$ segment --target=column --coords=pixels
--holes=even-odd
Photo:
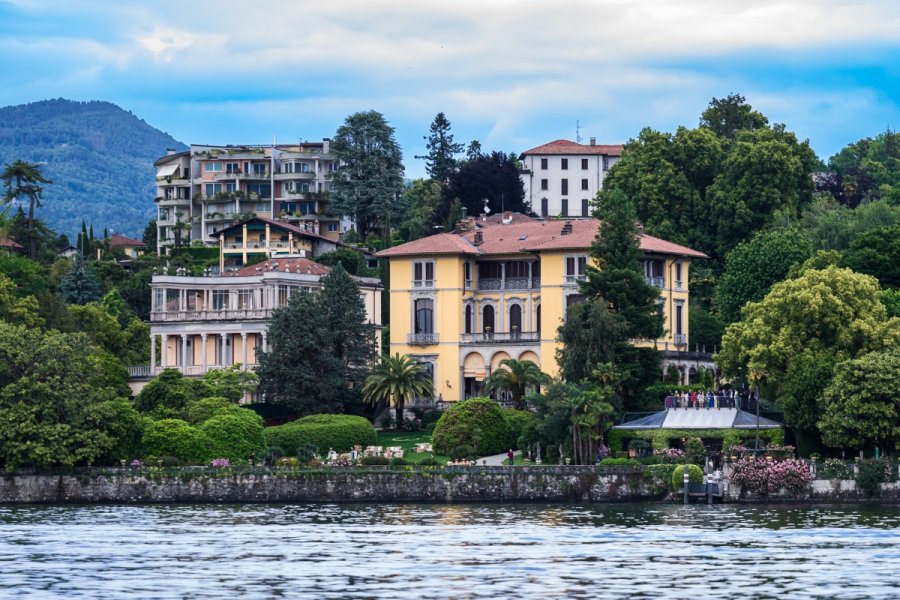
[[[208,336],[206,333],[202,333],[201,336],[202,371],[205,373],[207,370],[208,360],[207,356],[208,352],[208,348],[207,343]]]
[[[220,335],[221,339],[220,364],[221,367],[225,367],[227,363],[226,362],[227,343],[226,345],[227,338],[227,334],[223,333]]]
[[[186,368],[188,365],[187,349],[188,345],[188,338],[187,334],[183,334],[180,336],[182,345],[181,350],[182,362],[181,360],[182,371],[186,373]]]
[[[246,370],[247,368],[248,353],[247,344],[247,332],[241,332],[242,348],[242,370]]]
[[[267,340],[267,333],[268,332],[264,331],[261,333],[262,345],[262,351],[268,351]],[[257,354],[258,356],[258,351]]]
[[[150,339],[150,372],[151,376],[153,375],[155,370],[156,364],[156,335],[151,332]]]
[[[162,342],[161,345],[161,350],[160,367],[164,370],[167,366],[167,347],[168,337],[165,333],[161,337]]]

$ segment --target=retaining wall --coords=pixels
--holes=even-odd
[[[393,469],[365,467],[311,470],[250,468],[116,469],[75,469],[59,474],[13,474],[0,477],[0,503],[193,503],[226,502],[428,502],[562,501],[571,500],[599,502],[644,499],[661,499],[667,492],[664,485],[650,480],[640,468],[569,466],[565,467],[506,467],[418,468]]]

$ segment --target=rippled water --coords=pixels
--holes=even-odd
[[[321,505],[96,506],[0,507],[0,596],[113,598],[125,596],[147,598],[301,597],[318,598],[377,597],[475,597],[756,598],[900,598],[900,506],[765,507],[660,505]]]

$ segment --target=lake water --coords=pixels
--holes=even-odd
[[[0,507],[0,597],[138,598],[361,598],[365,597],[548,598],[879,598],[900,597],[900,506],[824,506],[812,507],[682,506],[657,504],[553,505],[187,505]]]

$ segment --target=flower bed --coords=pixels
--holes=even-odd
[[[769,461],[746,457],[740,459],[734,463],[731,479],[731,484],[738,485],[759,496],[766,496],[778,494],[781,490],[785,490],[788,494],[796,496],[807,489],[812,480],[812,476],[809,467],[805,462],[795,459],[789,459],[781,461]]]

